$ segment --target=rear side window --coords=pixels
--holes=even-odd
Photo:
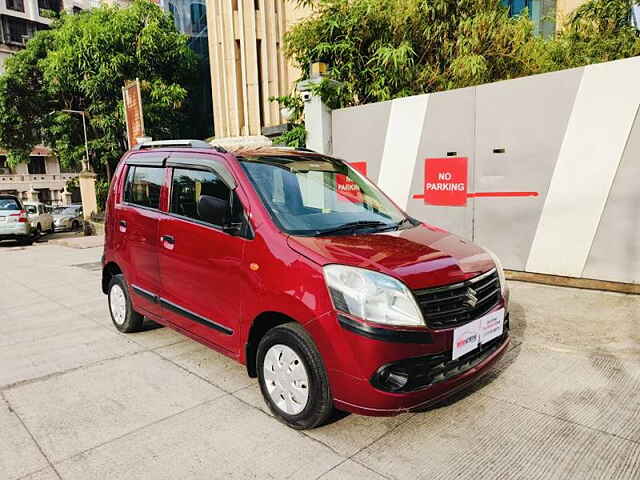
[[[125,190],[125,202],[145,207],[156,209],[160,209],[160,194],[164,179],[164,168],[158,167],[130,166],[128,173]]]
[[[171,201],[170,212],[182,216],[197,220],[201,220],[198,211],[198,203],[201,195],[210,195],[224,200],[230,202],[231,190],[214,172],[183,169],[175,168],[173,174]]]
[[[15,210],[20,210],[22,209],[20,205],[16,199],[12,198],[0,198],[0,210],[6,210],[4,211]]]

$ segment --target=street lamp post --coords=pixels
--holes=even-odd
[[[86,158],[86,162],[83,169],[88,170],[89,168],[89,157],[88,144],[86,124],[86,112],[84,111],[65,109],[60,110],[63,112],[77,114],[82,116],[85,147]]]

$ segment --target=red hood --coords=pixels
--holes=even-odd
[[[288,243],[292,249],[321,265],[336,263],[350,265],[382,272],[402,280],[409,288],[416,289],[449,284],[464,280],[489,270],[494,267],[493,259],[484,249],[453,234],[438,228],[423,224],[414,228],[399,231],[358,235],[347,235],[320,237],[289,237]]]

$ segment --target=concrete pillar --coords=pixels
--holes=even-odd
[[[38,191],[31,187],[31,188],[28,192],[28,200],[31,202],[39,202]]]
[[[92,213],[97,213],[97,202],[95,185],[96,179],[96,174],[88,171],[84,171],[79,174],[79,183],[85,220],[89,219]]]
[[[67,206],[71,205],[72,201],[72,193],[68,191],[65,186],[65,188],[61,191],[61,202],[63,206]]]
[[[322,82],[328,82],[337,86],[338,82],[324,78],[323,75],[326,70],[326,65],[317,63],[312,65],[312,75],[310,79],[301,82],[297,85],[297,89],[300,93],[304,102],[304,109],[305,127],[307,132],[306,147],[319,153],[328,154],[332,154],[332,121],[331,110],[325,105],[320,96],[313,92],[314,88]]]

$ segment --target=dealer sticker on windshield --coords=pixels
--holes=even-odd
[[[499,336],[503,333],[504,317],[504,309],[499,309],[469,323],[454,329],[453,338],[453,350],[452,359],[454,360],[472,351],[481,345]]]

